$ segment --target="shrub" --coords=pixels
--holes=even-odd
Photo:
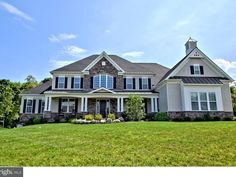
[[[220,121],[222,119],[218,116],[214,116],[216,117],[213,117],[213,121]]]
[[[192,120],[195,121],[204,121],[204,118],[202,117],[196,117]]]
[[[230,117],[227,116],[223,118],[223,121],[232,121],[233,119],[234,118]]]
[[[187,116],[185,116],[184,118],[183,116],[183,121],[192,121],[192,118]]]
[[[94,119],[94,116],[91,114],[87,114],[89,115],[85,115],[85,117],[84,117],[86,121],[90,121]]]
[[[125,119],[126,118],[128,117],[128,113],[125,111],[121,113],[121,117]]]
[[[119,122],[124,122],[124,118],[123,117],[120,117],[117,119],[121,121]]]
[[[157,121],[169,121],[170,119],[169,115],[167,113],[161,112],[159,112],[154,115],[154,119],[152,120]]]
[[[41,122],[41,118],[37,117],[36,117],[34,118],[33,119],[33,124],[40,124]]]
[[[108,118],[113,119],[111,120],[115,120],[116,116],[115,118],[115,114],[110,113],[109,115],[108,113]]]
[[[78,119],[73,118],[75,119],[72,119],[71,118],[70,123],[76,124],[76,120]]]
[[[154,115],[155,117],[155,113],[148,113],[147,115],[146,113],[145,119],[149,121],[154,121],[155,120]]]
[[[94,118],[95,120],[99,120],[99,121],[103,119],[102,115],[100,114],[96,114]],[[86,120],[87,120],[87,119],[86,118]]]
[[[214,119],[209,115],[211,114],[206,113],[208,114],[204,114],[203,117],[203,119],[206,121],[212,121]]]
[[[145,117],[144,108],[144,100],[141,96],[137,95],[130,95],[126,103],[126,108],[128,113],[128,117],[132,120],[140,120],[144,118]]]
[[[184,117],[175,117],[171,119],[173,120],[171,121],[184,121]]]

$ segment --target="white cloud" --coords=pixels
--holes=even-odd
[[[223,59],[214,59],[213,61],[221,68],[226,72],[234,79],[236,80],[236,61],[231,61]]]
[[[111,30],[107,29],[105,31],[106,34],[111,34]]]
[[[236,69],[236,61],[231,61],[223,59],[216,59],[213,61],[225,71],[227,72],[231,69]]]
[[[78,47],[74,45],[69,45],[71,46],[64,46],[62,51],[60,52],[63,54],[72,56],[76,57],[81,55],[81,54],[86,52],[86,50],[82,48]]]
[[[55,68],[60,68],[61,67],[72,63],[76,61],[72,60],[60,60],[52,59],[49,61],[53,66]]]
[[[35,20],[27,14],[21,11],[14,6],[8,3],[4,2],[0,2],[0,6],[2,6],[6,11],[19,17],[32,22],[33,21]]]
[[[51,35],[48,39],[50,40],[48,41],[55,42],[59,42],[63,41],[77,38],[78,37],[74,34],[63,33],[56,35]]]
[[[129,52],[123,53],[122,56],[127,57],[133,57],[134,58],[143,56],[144,52],[140,51],[131,51]]]

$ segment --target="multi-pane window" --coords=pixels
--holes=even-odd
[[[201,66],[197,65],[192,66],[194,67],[194,74],[199,75],[200,73],[200,67]]]
[[[71,113],[75,111],[75,99],[62,99],[61,110],[62,112]]]
[[[207,93],[203,92],[200,92],[200,100],[201,110],[208,110],[207,96]]]
[[[191,106],[193,111],[197,110],[204,111],[217,111],[217,105],[216,96],[215,92],[208,92],[210,93],[204,92],[191,92]]]
[[[126,78],[126,89],[133,89],[133,78]]]
[[[142,89],[148,89],[148,78],[142,78]]]
[[[33,105],[33,100],[29,99],[27,99],[26,109],[26,113],[32,113]]]
[[[191,92],[191,102],[192,110],[199,110],[198,101],[198,93],[196,92]]]
[[[98,76],[94,76],[93,83],[93,87],[95,88],[99,88],[100,79],[99,74]]]
[[[102,87],[110,89],[113,89],[113,77],[108,75],[96,75],[98,76],[94,76],[93,81],[93,88],[96,89]]]
[[[65,77],[58,77],[58,88],[64,88],[65,84]]]
[[[74,77],[74,88],[80,88],[80,77]]]
[[[213,92],[209,92],[209,100],[210,110],[217,110],[216,97],[215,93]]]

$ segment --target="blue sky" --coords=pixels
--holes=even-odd
[[[31,74],[39,80],[50,75],[50,71],[60,66],[82,58],[92,54],[98,54],[105,50],[108,54],[116,54],[135,62],[155,62],[171,68],[176,63],[185,55],[184,44],[190,36],[197,40],[199,48],[235,79],[236,79],[236,9],[236,1],[219,0],[199,1],[184,0],[172,1],[168,0],[164,1],[152,0],[121,0],[117,1],[105,0],[89,0],[85,1],[79,0],[46,0],[34,1],[30,0],[18,1],[14,0],[0,1],[0,58],[1,64],[0,75],[0,79],[4,78],[16,81],[24,81],[27,75]]]

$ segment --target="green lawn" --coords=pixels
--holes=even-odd
[[[51,124],[37,125],[14,129],[0,129],[0,166],[236,166],[236,121],[232,122],[197,122],[187,123],[165,122],[134,122],[100,125],[56,124]]]

